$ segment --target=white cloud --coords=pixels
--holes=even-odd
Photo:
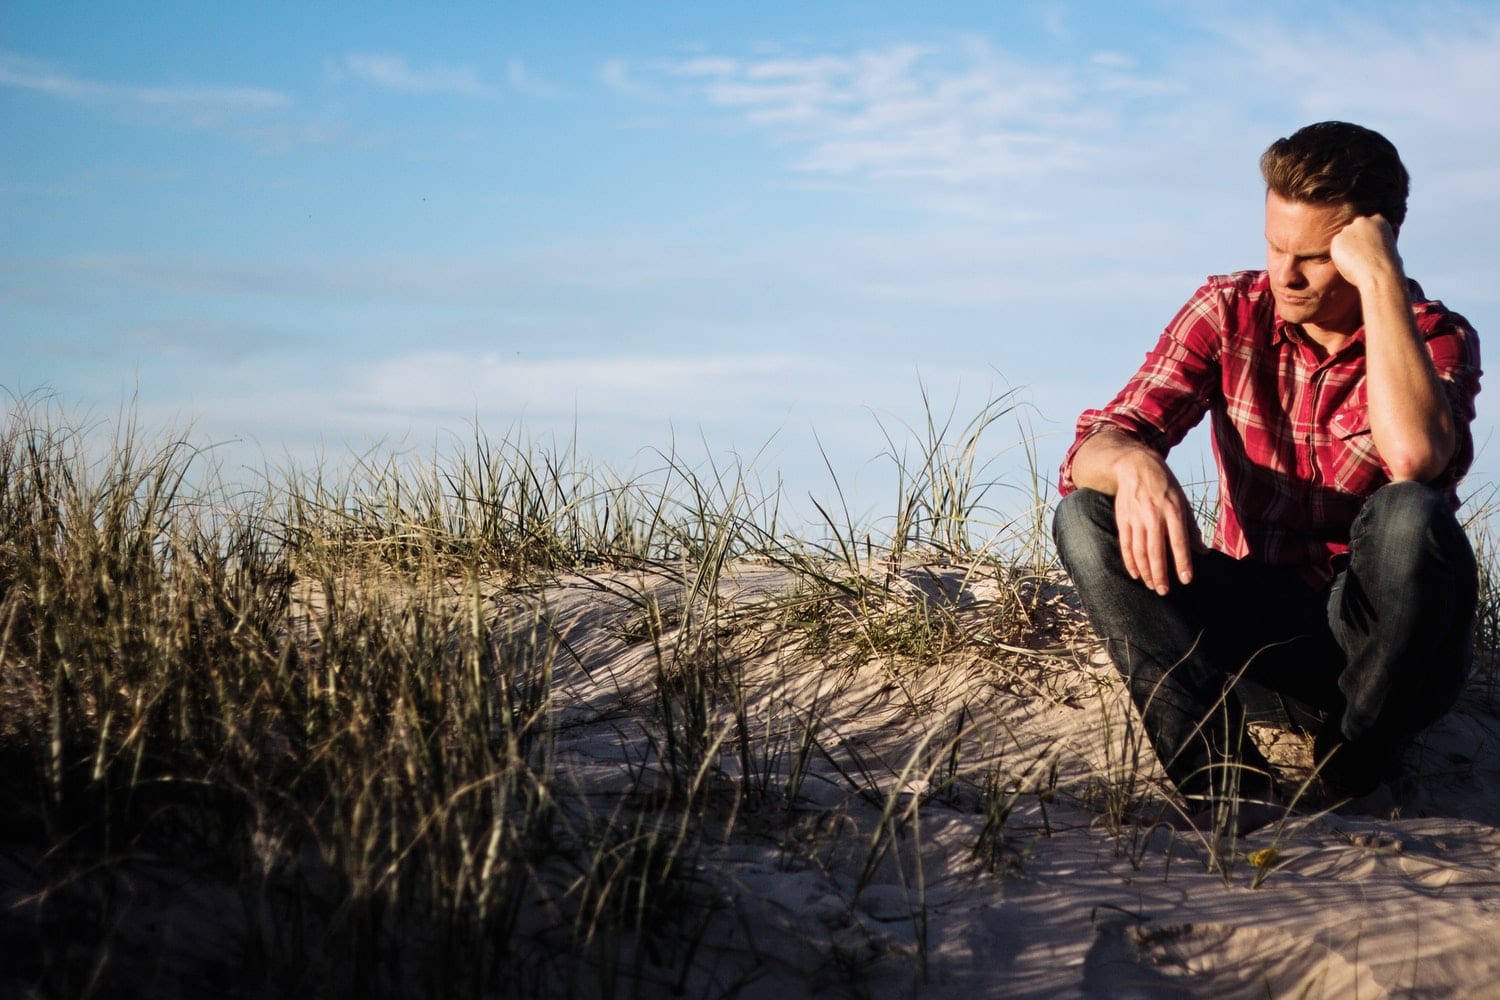
[[[40,92],[62,100],[155,113],[196,128],[218,128],[246,115],[257,115],[288,109],[294,102],[290,96],[275,90],[252,87],[193,85],[169,86],[138,85],[94,80],[67,73],[46,62],[7,52],[0,52],[0,84]]]
[[[658,101],[664,98],[665,94],[658,86],[644,81],[637,76],[630,61],[620,58],[613,58],[602,61],[599,68],[599,79],[607,88],[620,96],[636,100]]]
[[[606,429],[614,425],[667,427],[673,421],[734,426],[756,438],[774,432],[774,426],[753,428],[824,394],[835,376],[827,362],[793,355],[764,354],[699,356],[597,356],[535,360],[511,359],[496,355],[432,351],[388,357],[351,368],[341,394],[344,409],[384,415],[384,423],[416,416],[456,422],[477,414],[486,419],[520,420],[539,427],[576,420],[586,427]]]
[[[160,320],[122,330],[119,339],[120,349],[138,356],[195,361],[221,366],[239,362],[246,358],[299,346],[294,338],[279,330],[250,323],[207,316]]]
[[[688,77],[719,76],[733,76],[739,72],[740,64],[736,59],[704,57],[689,59],[670,65],[668,70],[674,75]]]
[[[1477,166],[1500,161],[1500,101],[1494,100],[1496,64],[1500,64],[1500,17],[1490,8],[1450,4],[1393,19],[1333,6],[1316,25],[1290,25],[1273,13],[1229,22],[1217,17],[1189,26],[1198,37],[1172,49],[1079,50],[1074,60],[1034,59],[981,36],[845,51],[787,46],[733,53],[696,52],[690,57],[647,64],[648,79],[762,137],[787,171],[852,192],[867,188],[938,213],[992,221],[1043,214],[1073,225],[1102,210],[1134,215],[1197,213],[1256,184],[1255,157],[1267,141],[1310,121],[1336,116],[1366,123],[1389,134],[1414,170],[1414,207],[1462,220],[1448,205],[1500,201],[1500,191]]]
[[[513,58],[507,62],[507,80],[512,87],[519,92],[535,97],[554,99],[564,96],[564,92],[561,87],[536,75],[527,69],[521,59]]]
[[[0,85],[20,88],[105,111],[118,119],[132,123],[217,132],[264,153],[280,153],[303,146],[324,145],[368,146],[372,142],[340,122],[296,120],[285,115],[297,105],[293,97],[278,90],[257,87],[186,84],[169,86],[128,84],[90,79],[65,72],[46,62],[0,50]]]
[[[413,67],[406,58],[398,55],[371,53],[346,54],[330,71],[335,78],[349,78],[385,89],[403,93],[430,95],[442,94],[469,97],[492,97],[498,94],[498,89],[482,80],[474,68],[469,66],[433,66],[422,68]]]
[[[1064,3],[1054,2],[1029,4],[1026,9],[1031,20],[1038,25],[1044,33],[1056,40],[1063,41],[1070,41],[1074,35],[1069,19],[1069,11]]]
[[[904,44],[846,54],[814,53],[794,57],[781,53],[753,60],[700,56],[664,65],[664,74],[711,106],[739,115],[751,126],[765,130],[776,143],[798,150],[789,164],[800,172],[850,178],[907,179],[963,183],[1049,176],[1057,172],[1082,169],[1100,160],[1099,134],[1117,120],[1122,102],[1177,92],[1173,85],[1134,74],[1116,61],[1072,67],[1028,64],[1000,52],[982,39],[967,39],[950,47]]]
[[[657,233],[554,241],[535,247],[490,255],[401,254],[323,259],[289,256],[277,259],[139,254],[95,254],[24,262],[37,281],[56,281],[71,284],[116,281],[129,285],[199,295],[434,305],[497,305],[539,288],[566,297],[589,291],[604,293],[654,293],[734,275],[736,265],[722,249],[716,254],[700,240]]]
[[[757,449],[774,439],[795,439],[797,451],[784,457],[798,468],[779,463],[778,474],[791,474],[798,495],[824,472],[819,446],[844,476],[859,472],[887,446],[873,413],[901,440],[903,426],[918,426],[921,420],[919,384],[925,379],[934,387],[933,399],[940,408],[951,399],[963,414],[983,394],[995,395],[994,375],[982,370],[957,371],[925,363],[920,371],[906,359],[860,365],[856,375],[849,364],[801,354],[619,355],[528,362],[489,355],[424,352],[382,359],[345,372],[334,398],[315,402],[316,410],[334,409],[347,421],[388,428],[426,426],[456,428],[473,419],[490,428],[507,425],[554,437],[575,432],[590,440],[583,454],[618,468],[651,446],[676,449],[675,438],[695,452],[701,444],[717,455]],[[849,496],[859,506],[878,498]]]
[[[1500,61],[1500,16],[1491,8],[1482,12],[1447,9],[1447,15],[1435,24],[1415,15],[1394,26],[1344,10],[1324,25],[1294,32],[1275,26],[1240,25],[1235,32],[1222,31],[1222,41],[1231,55],[1260,85],[1261,95],[1284,99],[1313,119],[1333,115],[1419,127],[1426,130],[1465,134],[1484,143],[1490,141],[1500,125],[1500,102],[1495,101],[1497,81],[1495,67]]]

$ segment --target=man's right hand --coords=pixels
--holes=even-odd
[[[1192,551],[1203,548],[1195,520],[1185,493],[1168,466],[1155,452],[1144,448],[1116,463],[1115,514],[1124,566],[1132,578],[1142,580],[1147,587],[1162,595],[1168,594],[1173,574],[1183,585],[1192,582]]]
[[[1073,475],[1075,484],[1098,490],[1115,497],[1115,514],[1124,567],[1129,574],[1159,594],[1168,594],[1174,575],[1183,585],[1192,581],[1192,553],[1203,548],[1193,511],[1180,484],[1160,454],[1133,438],[1111,430],[1098,433],[1084,443],[1074,458]]]

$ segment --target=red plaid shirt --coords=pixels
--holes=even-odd
[[[1271,564],[1300,567],[1310,583],[1321,585],[1334,577],[1334,560],[1347,551],[1350,527],[1365,499],[1391,479],[1371,439],[1367,410],[1363,329],[1337,353],[1320,360],[1299,327],[1277,317],[1266,272],[1242,272],[1210,279],[1179,312],[1125,388],[1102,410],[1086,410],[1078,420],[1075,440],[1061,465],[1059,487],[1063,496],[1076,488],[1071,475],[1074,456],[1082,442],[1106,427],[1117,428],[1164,455],[1207,413],[1212,414],[1213,446],[1219,473],[1219,511],[1212,547],[1237,558],[1252,557]],[[1433,482],[1457,506],[1456,486],[1473,460],[1472,422],[1480,375],[1478,338],[1466,319],[1427,299],[1412,281],[1413,313],[1449,399],[1457,433],[1457,446],[1448,468]]]

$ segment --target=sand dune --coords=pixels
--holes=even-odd
[[[498,981],[520,996],[859,997],[1500,997],[1500,716],[1492,666],[1485,663],[1460,706],[1411,749],[1402,779],[1383,801],[1336,811],[1312,789],[1280,821],[1246,836],[1171,829],[1176,815],[1114,671],[1081,622],[1066,585],[998,564],[865,567],[843,579],[741,559],[706,581],[682,565],[571,576],[542,583],[448,580],[455,595],[468,588],[500,655],[494,684],[549,682],[547,735],[523,754],[549,804],[532,803],[516,822],[545,821],[523,876],[501,956]],[[206,799],[168,806],[142,835],[141,847],[55,883],[39,847],[0,853],[0,933],[15,951],[86,969],[108,958],[108,983],[139,985],[152,996],[264,995],[245,970],[295,977],[353,913],[338,840],[271,824],[250,838],[258,879],[182,852],[237,814]],[[388,911],[371,919],[371,955],[402,949],[378,976],[427,976],[443,942],[419,918]],[[1256,731],[1291,788],[1311,769],[1306,741],[1294,732]],[[309,651],[334,617],[311,581],[297,606]],[[254,758],[273,788],[278,768],[300,766],[274,731]],[[407,598],[389,573],[368,583],[391,615]],[[72,913],[112,913],[104,952]],[[382,993],[421,996],[422,983],[390,978]],[[35,981],[36,969],[21,964],[0,987]],[[360,975],[337,959],[320,974]]]
[[[710,901],[685,993],[777,998],[811,995],[974,997],[1265,997],[1500,996],[1500,725],[1493,687],[1478,687],[1409,754],[1404,778],[1379,815],[1331,812],[1309,797],[1279,823],[1232,842],[1147,825],[1161,775],[1143,746],[1112,670],[1084,635],[1069,630],[1066,588],[1052,593],[1053,622],[1030,639],[1047,650],[1066,639],[1077,655],[1025,654],[982,642],[1006,591],[1001,582],[960,566],[936,565],[903,572],[910,601],[943,602],[980,641],[919,670],[879,654],[848,663],[772,632],[732,664],[752,726],[768,737],[751,762],[751,786],[781,793],[805,770],[790,802],[769,793],[761,804],[742,797],[702,846],[702,904]],[[509,602],[512,614],[542,605],[564,643],[557,669],[558,767],[621,823],[636,809],[658,809],[646,790],[667,785],[659,738],[641,727],[672,630],[640,638],[641,594],[661,608],[683,607],[681,583],[624,574],[572,579]],[[729,575],[720,616],[744,616],[795,585],[782,570],[742,563]],[[719,746],[705,780],[742,784],[744,761]],[[813,749],[798,761],[808,719]],[[996,829],[997,799],[1009,805]]]

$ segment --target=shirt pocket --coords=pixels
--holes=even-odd
[[[1344,441],[1360,434],[1368,434],[1370,430],[1368,406],[1351,406],[1340,410],[1333,415],[1331,422],[1334,439]]]
[[[1367,496],[1389,481],[1389,475],[1378,454],[1370,430],[1368,406],[1356,406],[1343,409],[1335,413],[1330,421],[1331,431],[1329,462],[1325,467],[1333,470],[1333,485],[1338,491],[1359,496]]]

